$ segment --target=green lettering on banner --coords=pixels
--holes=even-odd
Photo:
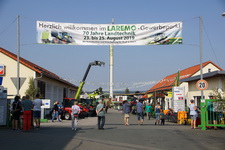
[[[116,26],[112,25],[114,26],[107,26],[107,31],[131,31],[132,29],[132,31],[136,30],[136,26],[135,25],[129,26],[119,25],[121,26]]]

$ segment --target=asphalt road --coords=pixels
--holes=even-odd
[[[106,116],[106,121],[105,130],[98,130],[97,125],[97,117],[92,117],[79,120],[79,126],[77,131],[71,131],[71,121],[64,120],[62,123],[58,122],[53,123],[50,121],[47,123],[42,123],[42,127],[38,130],[33,130],[27,134],[27,132],[13,131],[4,127],[0,127],[0,150],[20,150],[24,149],[29,150],[116,150],[179,150],[225,150],[225,129],[203,131],[199,129],[190,129],[190,126],[184,125],[179,125],[167,122],[164,126],[154,124],[154,120],[145,120],[144,126],[137,126],[137,118],[135,115],[131,115],[130,120],[130,126],[123,126],[123,115],[119,112],[110,108]]]

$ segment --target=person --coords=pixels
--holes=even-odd
[[[72,130],[76,130],[78,125],[78,117],[80,112],[80,108],[77,104],[79,103],[76,101],[75,100],[74,104],[71,109],[71,113],[72,125]]]
[[[126,100],[122,103],[124,103],[123,106],[124,122],[125,123],[123,124],[128,126],[129,125],[129,121],[130,107],[132,105],[129,104],[127,100]]]
[[[156,125],[160,123],[160,111],[161,107],[159,102],[157,102],[157,105],[155,107],[155,115],[156,119],[155,124]]]
[[[106,102],[105,105],[105,113],[107,113],[108,109],[108,102]]]
[[[190,109],[191,123],[191,129],[196,129],[197,128],[196,125],[196,120],[198,116],[198,113],[196,112],[197,108],[194,103],[194,100],[191,100]]]
[[[212,120],[213,122],[213,124],[216,125],[217,123],[217,115],[213,108],[213,102],[209,101],[208,102],[208,119],[210,124],[212,124]],[[214,129],[217,130],[217,126],[214,126]]]
[[[61,116],[63,112],[62,104],[61,106],[58,102],[58,120],[63,121],[61,120]]]
[[[140,100],[139,100],[137,104],[136,105],[138,120],[138,125],[143,125],[144,121],[144,116],[143,105]]]
[[[53,109],[52,117],[52,121],[53,123],[56,117],[58,121],[61,122],[61,121],[58,116],[58,110],[59,110],[58,106],[58,102],[57,100],[54,104]]]
[[[21,103],[21,107],[20,118],[20,127],[22,131],[23,128],[24,121],[23,114],[22,103]],[[22,98],[22,102],[27,98],[25,97],[24,95]]]
[[[26,131],[30,131],[31,125],[31,116],[32,112],[31,111],[33,107],[33,103],[32,102],[29,98],[30,98],[27,94],[24,101],[22,101],[22,105],[24,118],[24,123],[23,130]]]
[[[15,96],[14,101],[12,104],[12,112],[11,110],[12,116],[12,129],[15,130],[19,130],[18,126],[18,122],[20,118],[21,106],[21,102],[19,101],[20,97],[19,96]]]
[[[145,111],[147,115],[148,120],[150,120],[151,115],[152,107],[149,102],[145,107]]]
[[[102,104],[102,100],[97,101],[99,102],[99,103],[96,108],[96,113],[98,117],[98,129],[103,130],[104,130],[105,120],[105,114],[104,105]]]
[[[161,125],[165,125],[165,115],[162,109],[160,109],[160,115]]]
[[[34,120],[36,125],[36,129],[40,128],[40,122],[41,112],[42,100],[40,99],[40,95],[38,94],[36,94],[36,99],[34,99],[33,103],[34,107],[33,108],[33,112]]]

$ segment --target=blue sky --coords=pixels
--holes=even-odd
[[[95,60],[100,60],[106,63],[105,67],[92,67],[86,81],[84,86],[84,90],[91,91],[101,86],[105,91],[109,88],[108,84],[109,80],[109,46],[82,46],[60,45],[40,45],[36,44],[36,21],[46,21],[72,23],[103,24],[110,24],[112,19],[115,18],[115,24],[133,24],[156,23],[183,21],[183,45],[153,46],[114,46],[114,90],[124,90],[128,87],[131,90],[138,91],[143,91],[147,90],[154,85],[154,83],[168,75],[175,73],[180,70],[196,65],[200,63],[199,48],[199,21],[198,17],[202,16],[204,25],[203,32],[203,62],[211,60],[225,70],[225,17],[221,16],[225,9],[225,0],[190,0],[186,1],[174,0],[170,1],[164,0],[159,1],[147,0],[140,0],[136,1],[126,0],[116,0],[112,1],[104,0],[70,0],[64,1],[54,0],[41,0],[37,1],[25,0],[15,1],[17,0],[0,0],[0,47],[4,48],[14,53],[17,53],[16,40],[16,25],[15,18],[20,14],[21,40],[21,57],[22,57],[78,85],[84,74],[89,63]]]

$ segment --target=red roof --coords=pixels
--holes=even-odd
[[[63,79],[57,75],[37,65],[21,57],[20,58],[20,63],[24,65],[38,73],[48,77],[64,83],[74,87],[77,88],[77,86]],[[15,54],[8,51],[0,47],[0,52],[17,61],[17,55],[15,55]]]
[[[164,90],[171,89],[174,84],[176,76],[177,76],[177,73],[175,73],[173,74],[168,76],[161,80],[146,92],[147,93],[148,93],[160,90]],[[193,66],[189,68],[185,69],[181,71],[180,72],[180,80],[183,79],[188,78],[192,76],[197,72],[200,70],[200,66],[199,64],[194,66]],[[209,64],[211,63],[212,64],[218,68],[218,69],[222,71],[224,70],[212,62],[211,61],[207,61],[207,62],[202,63],[203,68],[204,67]]]

